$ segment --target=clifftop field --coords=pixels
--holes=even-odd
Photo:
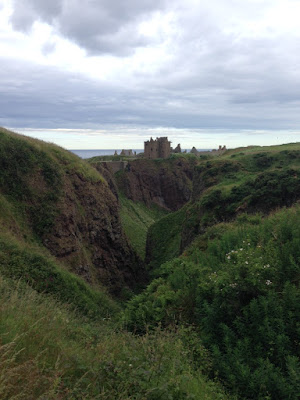
[[[300,393],[299,339],[300,333],[300,204],[300,144],[265,147],[253,147],[228,150],[218,157],[173,154],[169,159],[129,160],[126,168],[115,173],[98,157],[85,161],[59,147],[0,129],[0,398],[4,400],[64,399],[147,400],[224,399],[297,400]]]

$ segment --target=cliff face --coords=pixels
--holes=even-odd
[[[125,287],[133,288],[139,283],[145,282],[145,272],[140,262],[130,247],[124,235],[121,225],[119,214],[119,208],[117,200],[107,185],[102,182],[89,182],[81,176],[75,173],[70,176],[64,183],[64,195],[58,203],[58,214],[50,232],[43,236],[43,243],[55,257],[60,259],[79,275],[83,276],[88,282],[101,282],[113,292],[118,293]]]
[[[57,147],[23,137],[4,130],[0,134],[0,225],[23,241],[42,245],[71,271],[85,278],[88,282],[96,284],[101,283],[113,293],[118,294],[124,288],[132,289],[145,282],[146,273],[142,264],[131,248],[126,238],[121,225],[117,198],[103,177],[92,167],[74,155]]]
[[[209,227],[219,223],[234,221],[237,217],[248,219],[247,215],[259,213],[262,218],[282,207],[290,207],[300,200],[300,156],[299,143],[273,149],[262,150],[256,149],[248,149],[244,152],[234,152],[226,157],[200,161],[194,169],[193,178],[193,190],[190,201],[181,209],[157,222],[149,229],[147,241],[146,260],[155,267],[183,252],[197,236],[205,233]]]
[[[179,209],[190,200],[192,189],[192,183],[195,160],[189,160],[182,158],[167,160],[136,160],[129,162],[125,171],[120,172],[117,180],[120,188],[130,200],[142,202],[149,206],[155,204],[170,211],[175,211]]]

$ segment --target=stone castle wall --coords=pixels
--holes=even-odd
[[[163,137],[159,138],[156,138],[156,140],[153,140],[152,138],[148,141],[144,142],[144,158],[152,159],[159,158],[167,158],[170,156],[171,152],[171,142],[169,142],[167,137]]]

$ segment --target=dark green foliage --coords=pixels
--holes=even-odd
[[[292,169],[282,170],[268,171],[257,175],[255,179],[251,178],[244,181],[239,185],[230,186],[229,188],[217,186],[211,190],[204,193],[197,202],[186,205],[186,216],[182,227],[178,227],[179,233],[183,249],[194,239],[196,235],[203,232],[207,227],[219,222],[232,220],[242,212],[262,212],[265,214],[285,206],[290,206],[300,199],[300,171]]]
[[[258,153],[253,155],[253,158],[256,166],[261,170],[267,168],[271,166],[274,159],[272,156],[267,153],[261,152],[263,153]]]
[[[62,302],[69,303],[80,312],[95,317],[105,316],[109,315],[117,310],[114,304],[107,295],[100,291],[94,290],[81,279],[58,266],[54,261],[40,254],[31,248],[23,246],[13,239],[4,238],[1,234],[0,239],[0,272],[3,276],[14,279],[20,279],[26,282],[39,292],[48,293],[54,296]]]
[[[153,281],[144,292],[130,301],[124,316],[129,328],[142,332],[158,324],[187,323],[199,327],[199,338],[212,354],[213,368],[233,392],[239,393],[239,398],[256,399],[296,399],[299,392],[299,379],[297,375],[299,371],[300,307],[299,283],[300,279],[300,207],[289,210],[284,210],[258,224],[259,219],[245,215],[226,229],[226,224],[210,229],[201,241],[199,237],[188,251],[179,258],[164,264],[160,270],[160,277]],[[198,249],[201,242],[203,249]]]
[[[36,236],[40,237],[52,227],[57,213],[57,209],[56,205],[61,193],[62,185],[62,176],[59,166],[55,162],[46,152],[35,147],[29,142],[14,135],[10,135],[0,131],[0,189],[1,193],[8,197],[15,205],[28,219]]]
[[[158,222],[151,225],[148,231],[146,254],[146,260],[149,264],[151,269],[154,269],[162,263],[175,257],[180,254],[180,243],[181,239],[180,232],[180,228],[185,218],[184,207],[181,210],[161,218]]]
[[[218,183],[222,180],[227,179],[233,179],[236,177],[236,173],[240,171],[244,167],[240,163],[224,160],[221,161],[217,160],[213,162],[209,161],[200,165],[195,168],[195,174],[194,181],[201,180],[201,186],[206,189],[207,188]]]
[[[267,212],[271,210],[285,206],[289,206],[295,202],[300,198],[300,172],[292,170],[267,172],[258,175],[256,179],[247,181],[238,186],[234,186],[228,193],[223,194],[221,190],[217,189],[214,190],[202,198],[201,203],[204,210],[208,212],[213,212],[216,218],[225,220],[231,218],[239,207],[243,204],[243,208],[252,211],[257,211],[261,210]]]
[[[167,254],[175,256],[188,246],[197,235],[205,232],[208,227],[223,221],[227,222],[233,220],[241,213],[248,212],[254,213],[261,212],[268,214],[272,211],[285,206],[290,206],[300,199],[300,151],[295,149],[291,149],[274,152],[266,151],[234,154],[236,159],[232,160],[225,157],[213,159],[203,162],[196,166],[194,171],[192,201],[179,211],[181,217],[179,222],[177,213],[168,216],[168,226],[172,227],[169,233],[164,230],[163,220],[153,225],[149,233],[148,260],[153,260],[153,267],[171,258],[163,254]],[[159,249],[161,257],[154,254],[155,249]],[[170,239],[176,237],[176,241]]]

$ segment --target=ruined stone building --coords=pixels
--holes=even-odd
[[[181,152],[181,147],[179,143],[177,146],[173,151],[173,153],[181,153],[182,151]]]
[[[170,140],[169,142],[167,137],[163,137],[157,138],[154,141],[151,136],[151,139],[145,142],[144,143],[144,158],[152,159],[159,158],[167,158],[170,156],[171,152],[171,144]]]
[[[122,149],[121,154],[120,152],[120,156],[124,156],[131,157],[135,155],[131,149],[130,150]]]
[[[128,149],[122,149],[121,153],[120,151],[120,156],[133,157],[137,156],[136,155],[136,151],[132,151],[131,149],[127,150]],[[116,152],[115,150],[114,156],[118,156],[117,150]]]

